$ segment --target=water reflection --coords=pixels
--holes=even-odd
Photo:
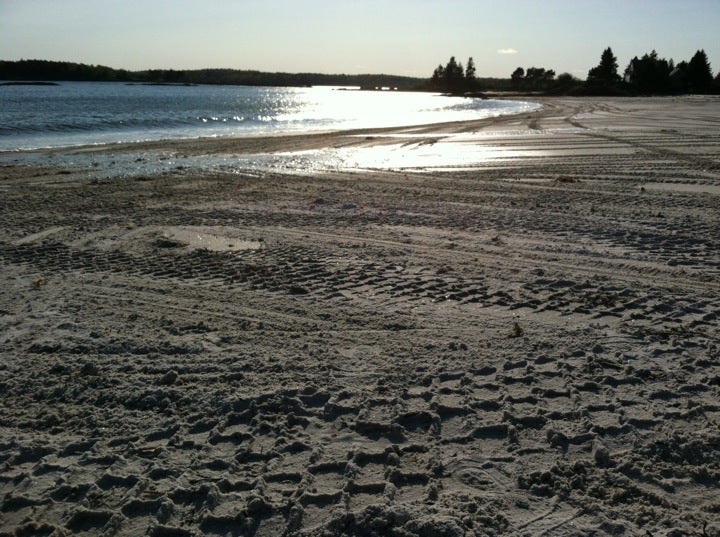
[[[541,107],[535,103],[445,96],[421,92],[361,91],[327,87],[305,88],[262,88],[231,86],[128,86],[123,83],[62,83],[52,88],[41,86],[7,87],[0,94],[0,151],[171,139],[304,132],[415,125],[480,119],[507,114],[528,112]]]
[[[542,151],[490,143],[482,133],[472,134],[433,135],[419,135],[414,137],[406,135],[383,135],[373,137],[398,138],[397,143],[387,142],[369,145],[295,152],[278,153],[261,157],[257,156],[252,160],[255,166],[291,172],[305,172],[320,173],[326,171],[383,170],[427,171],[445,169],[468,169],[487,164],[492,161],[502,161],[541,155]],[[237,161],[237,169],[241,170],[250,163],[242,158]]]
[[[270,171],[292,173],[318,173],[338,171],[385,170],[426,171],[456,169],[469,169],[493,162],[499,162],[542,155],[542,150],[533,150],[518,144],[504,144],[501,138],[490,139],[483,133],[465,134],[409,135],[381,135],[356,146],[299,151],[236,155],[229,154],[184,156],[169,151],[150,151],[144,150],[115,152],[99,151],[64,153],[25,152],[0,154],[0,163],[11,165],[16,163],[59,166],[83,173],[92,172],[93,176],[104,178],[129,177],[135,176],[222,173],[244,174]]]
[[[412,144],[392,145],[385,145],[351,149],[339,149],[337,158],[341,163],[340,168],[351,169],[429,170],[451,168],[466,168],[485,164],[489,161],[511,159],[528,156],[537,152],[526,151],[479,143],[475,141],[457,140],[451,138],[427,143],[420,141]]]

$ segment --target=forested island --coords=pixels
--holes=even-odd
[[[566,95],[658,95],[691,93],[696,94],[720,94],[720,73],[713,78],[710,63],[704,50],[699,50],[688,60],[675,63],[673,59],[662,58],[654,51],[632,59],[621,76],[617,59],[609,46],[602,52],[599,64],[588,71],[586,79],[582,80],[567,72],[556,75],[555,70],[542,67],[518,67],[506,78],[478,78],[476,63],[471,56],[464,67],[454,56],[444,65],[440,63],[429,78],[420,78],[381,74],[335,74],[264,72],[255,70],[217,69],[182,70],[160,69],[133,71],[98,65],[40,60],[0,61],[0,80],[45,83],[59,81],[89,81],[187,85],[202,84],[303,87],[308,86],[356,86],[366,89],[390,89],[424,91],[436,91],[458,95],[482,96],[484,92],[509,92],[525,94]]]

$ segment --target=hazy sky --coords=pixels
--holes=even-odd
[[[427,77],[439,63],[446,63],[451,54],[464,63],[473,55],[479,76],[508,77],[516,67],[543,67],[585,78],[588,69],[598,64],[602,49],[611,46],[623,71],[630,59],[656,49],[660,56],[677,61],[688,60],[701,47],[707,52],[715,74],[720,68],[720,0],[0,0],[0,60],[39,59],[70,61],[130,69],[163,68],[186,69],[218,67],[272,71],[342,73],[385,73]]]

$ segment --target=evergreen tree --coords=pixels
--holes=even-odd
[[[465,71],[465,77],[467,81],[474,82],[476,75],[476,70],[473,58],[469,57]]]
[[[526,73],[522,67],[518,67],[511,75],[511,84],[514,90],[520,90],[522,86],[522,82]]]
[[[668,93],[672,88],[670,75],[671,71],[669,62],[663,58],[659,58],[657,53],[654,49],[651,53],[645,55],[641,58],[634,57],[630,62],[625,72],[625,77],[630,86],[638,93],[643,94],[661,94]]]
[[[706,53],[702,50],[698,50],[687,65],[686,72],[686,77],[688,89],[691,93],[704,93],[710,91],[713,81],[711,68]]]
[[[684,61],[681,61],[670,73],[671,92],[678,94],[688,92],[687,75],[688,62]]]
[[[448,62],[445,67],[444,71],[444,75],[445,81],[447,86],[449,86],[452,80],[456,77],[457,73],[458,65],[456,60],[454,56],[451,56]]]
[[[446,90],[454,92],[460,91],[464,85],[464,69],[461,63],[456,61],[455,57],[452,56],[445,67],[444,72],[444,86]]]
[[[599,65],[589,70],[586,83],[590,86],[612,87],[618,85],[620,81],[620,77],[618,73],[618,68],[617,59],[614,55],[611,48],[609,47],[603,51]]]
[[[472,57],[469,59],[467,68],[464,68],[461,62],[458,62],[453,55],[444,67],[441,63],[435,70],[430,81],[430,85],[433,89],[455,93],[459,93],[473,89],[477,82],[475,75],[475,66]]]
[[[445,77],[445,68],[441,63],[434,71],[431,79],[431,83],[433,87],[440,88],[443,84]]]

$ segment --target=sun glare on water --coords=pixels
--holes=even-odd
[[[404,92],[388,90],[380,91],[364,91],[357,88],[312,88],[295,94],[293,100],[284,106],[284,112],[276,115],[274,120],[281,122],[307,124],[328,122],[346,128],[364,128],[398,126],[475,119],[497,114],[501,111],[488,103],[460,97],[448,97],[439,95],[415,92]]]

